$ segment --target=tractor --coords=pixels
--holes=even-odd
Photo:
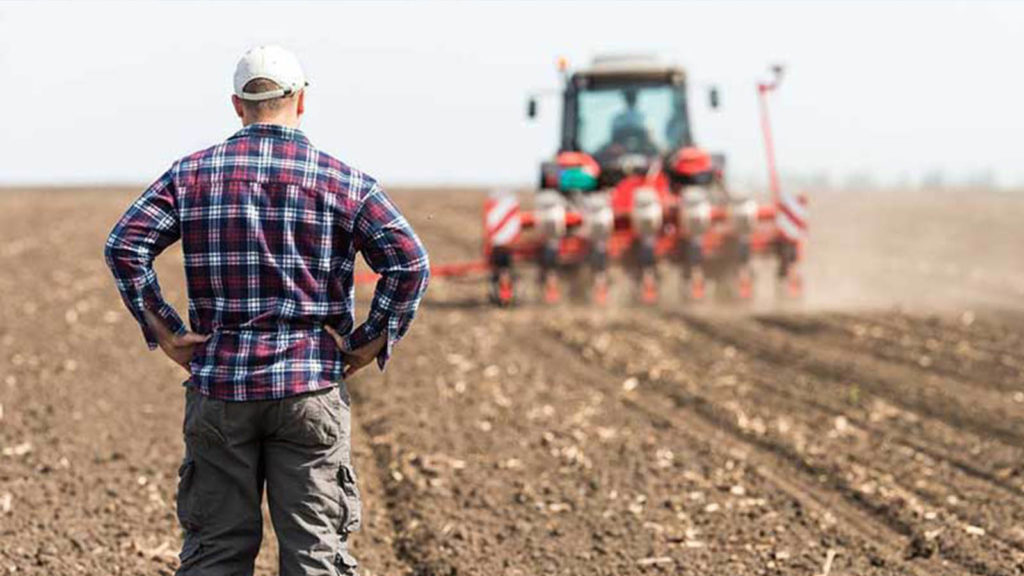
[[[607,302],[610,282],[609,267],[617,262],[633,280],[635,297],[647,304],[657,303],[665,270],[678,270],[686,300],[705,299],[706,285],[745,301],[752,297],[754,285],[751,258],[761,256],[774,257],[778,264],[776,273],[788,296],[798,296],[803,286],[796,265],[801,256],[806,224],[806,198],[784,194],[775,169],[765,97],[778,86],[782,68],[774,68],[772,81],[757,84],[762,106],[762,125],[768,157],[772,202],[762,204],[731,191],[725,180],[725,155],[710,154],[696,144],[690,119],[686,72],[680,67],[649,57],[618,56],[597,58],[589,68],[572,71],[560,61],[562,117],[558,153],[540,166],[537,189],[530,203],[520,204],[514,193],[493,193],[484,206],[484,254],[489,270],[489,293],[493,302],[506,306],[518,299],[521,264],[536,264],[539,293],[548,304],[561,300],[567,280],[583,281],[593,302],[600,304]],[[531,120],[539,114],[537,96],[529,97],[526,114]],[[719,92],[714,87],[708,90],[709,106],[719,108]]]

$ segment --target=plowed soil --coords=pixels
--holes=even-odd
[[[577,303],[549,306],[528,302],[509,310],[489,307],[480,281],[435,279],[418,320],[385,374],[367,371],[353,379],[355,457],[368,518],[353,543],[366,575],[684,574],[689,575],[1022,575],[1024,570],[1024,273],[1020,265],[1024,199],[988,194],[908,193],[815,195],[805,302],[777,304],[766,289],[750,307],[685,303],[667,292],[654,307],[630,304],[630,285],[620,278],[615,305],[600,310]],[[147,353],[134,322],[123,309],[102,260],[102,241],[137,190],[34,190],[0,192],[0,574],[173,574],[180,539],[173,509],[177,465],[181,456],[182,372],[157,353]],[[481,195],[478,191],[415,190],[394,194],[439,263],[477,257]],[[157,262],[166,296],[185,309],[180,253],[171,250]],[[276,574],[276,553],[269,527],[257,574]]]

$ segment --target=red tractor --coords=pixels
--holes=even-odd
[[[683,69],[645,57],[597,58],[590,68],[569,72],[560,64],[563,74],[561,139],[557,156],[541,165],[539,183],[530,210],[521,209],[515,194],[492,194],[485,209],[485,257],[490,269],[491,299],[501,305],[511,304],[517,297],[517,264],[529,262],[539,266],[538,280],[545,302],[559,301],[567,277],[584,278],[594,301],[602,304],[608,297],[610,263],[619,262],[635,280],[640,301],[653,304],[659,297],[659,280],[673,264],[679,270],[688,299],[703,299],[706,282],[741,299],[751,299],[754,285],[751,258],[762,255],[777,258],[777,275],[789,295],[798,295],[802,288],[796,265],[801,256],[806,224],[806,201],[781,192],[775,171],[765,98],[778,84],[782,68],[775,67],[773,80],[758,85],[762,106],[762,121],[769,164],[772,202],[764,205],[732,193],[724,179],[724,156],[711,154],[696,145],[690,121],[686,74]],[[537,101],[529,99],[528,117],[537,115]],[[711,107],[718,108],[717,89],[709,92]]]

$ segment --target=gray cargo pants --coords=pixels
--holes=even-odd
[[[355,574],[356,563],[347,550],[347,535],[360,527],[360,502],[350,456],[350,414],[347,397],[342,399],[343,389],[333,388],[278,400],[229,402],[207,398],[191,388],[187,389],[184,428],[186,454],[178,476],[177,514],[185,533],[178,576],[251,576],[262,537],[261,499],[265,483],[271,519],[280,545],[280,576],[331,576]]]

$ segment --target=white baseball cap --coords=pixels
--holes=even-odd
[[[249,101],[262,101],[289,96],[308,86],[301,66],[295,55],[280,46],[272,45],[256,46],[247,51],[238,62],[234,77],[234,92],[239,98]],[[258,93],[244,93],[244,86],[254,79],[264,79],[272,81],[281,87],[281,89]]]

